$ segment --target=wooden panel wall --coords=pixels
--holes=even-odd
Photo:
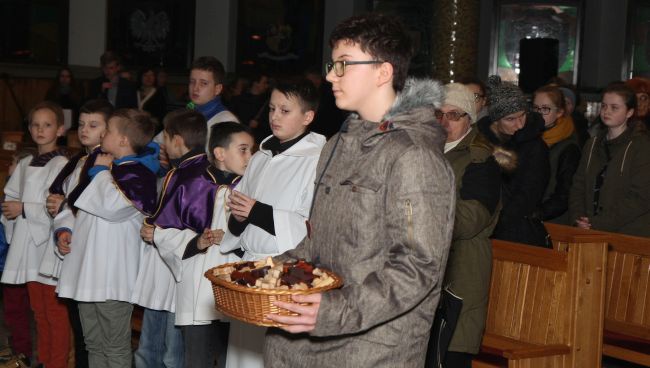
[[[22,119],[18,109],[11,95],[7,82],[12,86],[18,102],[26,114],[34,105],[43,100],[52,81],[48,79],[0,79],[0,131],[22,130]]]

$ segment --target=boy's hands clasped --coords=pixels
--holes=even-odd
[[[224,231],[220,229],[213,230],[205,229],[203,233],[198,239],[197,246],[199,250],[203,250],[215,244],[219,244],[222,240],[224,235]]]
[[[5,217],[10,220],[14,219],[22,214],[23,208],[23,203],[19,201],[6,201],[1,204],[2,213]]]
[[[248,218],[250,214],[251,210],[257,201],[254,199],[249,197],[238,191],[233,190],[229,196],[226,205],[230,210],[232,215],[234,216],[237,221],[242,222]]]
[[[46,208],[51,217],[55,217],[58,213],[61,206],[64,200],[64,196],[59,194],[51,194],[47,197],[46,202]]]
[[[140,231],[140,235],[143,240],[148,243],[153,243],[154,228],[155,227],[147,224],[143,224]]]
[[[105,153],[102,153],[97,156],[95,161],[94,166],[105,166],[110,167],[111,164],[114,159],[113,155]]]
[[[62,256],[67,254],[70,253],[71,249],[70,247],[71,239],[71,233],[68,231],[62,231],[57,234],[58,235],[57,240],[57,247]]]

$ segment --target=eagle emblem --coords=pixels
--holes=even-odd
[[[151,9],[146,12],[137,8],[130,16],[130,31],[135,40],[134,45],[146,52],[153,52],[157,50],[161,50],[165,48],[165,41],[170,29],[170,23],[169,18],[166,12],[162,11],[155,13]]]

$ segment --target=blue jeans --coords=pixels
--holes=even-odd
[[[174,325],[175,319],[174,313],[163,311],[159,311],[145,308],[143,317],[142,328],[138,348],[135,353],[135,364],[136,368],[182,368],[184,360],[184,347],[181,329]]]

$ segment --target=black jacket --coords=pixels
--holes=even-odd
[[[513,171],[503,173],[502,208],[499,220],[493,234],[493,238],[541,246],[548,246],[546,232],[541,221],[540,208],[550,175],[549,150],[542,138],[542,133],[544,126],[543,118],[537,113],[532,112],[527,114],[526,122],[523,128],[511,136],[497,135],[490,127],[493,123],[489,117],[485,117],[477,122],[478,129],[491,142],[504,148],[515,152],[517,159],[517,166]]]
[[[135,85],[131,82],[123,78],[119,78],[118,85],[118,89],[114,108],[137,108],[137,98]],[[88,99],[108,99],[107,92],[102,89],[102,84],[109,81],[108,79],[102,76],[92,80],[89,87]]]

